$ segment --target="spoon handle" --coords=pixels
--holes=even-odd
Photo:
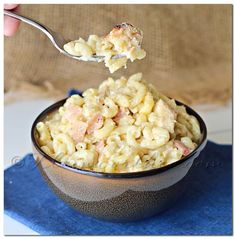
[[[42,24],[36,21],[29,18],[23,16],[11,11],[5,10],[4,11],[4,15],[15,18],[16,19],[20,20],[40,30],[49,37],[49,38],[52,42],[53,38],[52,40],[51,30]]]

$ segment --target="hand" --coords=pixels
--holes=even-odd
[[[12,18],[8,16],[4,16],[4,35],[6,36],[10,36],[14,35],[14,34],[17,30],[19,26],[20,22],[19,20]],[[16,10],[18,8],[18,4],[4,4],[4,9],[7,10]]]

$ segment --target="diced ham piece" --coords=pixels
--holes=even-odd
[[[82,115],[82,108],[77,106],[72,105],[68,105],[66,108],[66,110],[64,114],[64,117],[70,122],[71,122],[75,121],[77,117]]]
[[[177,149],[181,150],[184,156],[186,156],[190,153],[190,149],[184,145],[181,141],[177,140],[176,141],[175,139],[174,144],[177,148]]]
[[[104,141],[102,140],[96,143],[96,150],[98,153],[102,153],[103,150],[105,145],[104,146]]]
[[[102,127],[103,123],[103,116],[99,113],[95,114],[88,122],[88,124],[87,133],[90,134],[94,132],[94,131]]]
[[[80,121],[73,123],[73,127],[70,133],[71,137],[75,140],[76,143],[82,142],[84,138],[87,128],[87,123]]]
[[[119,120],[125,116],[126,115],[127,115],[124,108],[122,107],[121,107],[117,114],[113,117],[113,121],[117,123],[119,123]]]

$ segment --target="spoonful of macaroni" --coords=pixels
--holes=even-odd
[[[22,21],[42,31],[50,40],[56,49],[61,53],[76,60],[101,62],[105,60],[105,64],[109,69],[111,73],[117,70],[124,66],[125,68],[128,58],[132,61],[136,59],[141,59],[146,56],[146,52],[141,48],[142,37],[142,32],[130,24],[124,23],[116,25],[108,35],[104,37],[99,37],[95,35],[90,35],[87,42],[81,38],[78,40],[73,41],[67,40],[60,34],[53,31],[44,25],[36,21],[13,12],[4,9],[4,15],[6,15]]]
[[[141,48],[142,38],[143,40],[143,35],[142,31],[136,28],[132,25],[128,23],[123,23],[115,26],[106,36],[102,37],[95,35],[90,35],[87,41],[81,38],[77,40],[72,41],[64,45],[64,50],[71,55],[78,57],[82,60],[87,61],[95,60],[99,62],[103,61],[105,62],[105,66],[109,68],[110,72],[112,73],[121,68],[126,66],[128,59],[132,62],[137,59],[142,59],[146,56],[146,52]]]

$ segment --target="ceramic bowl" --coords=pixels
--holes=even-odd
[[[175,202],[185,190],[187,183],[192,183],[188,178],[190,173],[190,169],[194,161],[206,145],[207,137],[206,125],[200,116],[191,108],[179,102],[176,104],[185,106],[188,113],[195,116],[199,121],[202,134],[202,138],[200,143],[196,149],[187,156],[176,162],[161,168],[138,172],[128,173],[102,173],[78,169],[61,163],[55,160],[41,150],[37,140],[36,124],[64,104],[66,99],[64,99],[52,105],[42,112],[36,119],[33,124],[31,133],[34,157],[37,162],[37,166],[48,184],[59,197],[81,213],[101,219],[105,220],[121,222],[140,220],[157,214],[167,209],[175,204]]]

